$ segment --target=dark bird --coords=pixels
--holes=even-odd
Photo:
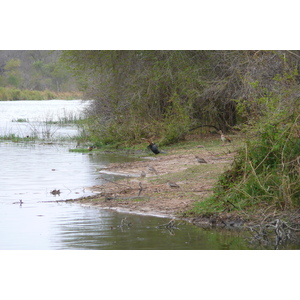
[[[60,195],[61,191],[60,193],[60,190],[59,190],[53,189],[55,190],[50,191],[51,194],[57,196],[55,195]]]
[[[224,142],[228,142],[231,143],[231,139],[224,135],[222,131],[220,129],[219,131],[220,136],[221,134],[221,140],[223,141],[223,145],[226,143]]]
[[[154,154],[165,153],[165,152],[159,150],[156,144],[149,140],[148,139],[149,144],[147,148],[153,152]]]

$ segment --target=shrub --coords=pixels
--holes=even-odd
[[[300,141],[299,137],[300,129],[300,114],[289,118],[290,122],[286,123],[287,118],[281,122],[263,124],[257,133],[256,138],[249,140],[236,156],[231,169],[222,174],[216,186],[214,195],[203,204],[198,205],[199,210],[218,207],[218,211],[240,209],[250,209],[255,206],[273,206],[280,209],[289,209],[300,205]]]

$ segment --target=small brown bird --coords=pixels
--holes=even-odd
[[[153,167],[149,166],[148,169],[149,171],[155,173],[157,175],[158,174],[157,170]]]
[[[220,129],[219,134],[221,135],[221,139],[223,142],[223,144],[224,146],[226,141],[230,143],[231,143],[231,139],[224,135],[222,131]]]
[[[207,163],[207,161],[205,159],[201,158],[200,158],[197,156],[195,156],[195,157],[199,163]]]
[[[181,187],[177,184],[173,182],[170,182],[169,180],[168,185],[172,188],[178,188]]]

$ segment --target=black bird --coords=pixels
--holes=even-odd
[[[149,140],[147,141],[150,143],[147,148],[153,152],[154,154],[165,153],[165,152],[159,150],[156,144]]]

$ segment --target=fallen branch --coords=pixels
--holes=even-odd
[[[120,223],[119,227],[124,227],[125,226],[130,227],[132,223],[131,222],[127,222],[127,217],[123,218],[121,221],[121,225]]]
[[[139,188],[140,186],[138,196],[140,196],[140,195],[143,190],[143,188],[141,182],[139,182]]]
[[[176,225],[175,224],[175,219],[173,219],[168,222],[168,223],[156,226],[156,228],[160,228],[175,229],[173,228],[177,229]]]
[[[253,226],[249,226],[248,229],[255,234],[250,242],[251,243],[258,242],[266,245],[273,246],[277,249],[279,245],[283,245],[288,242],[293,240],[296,236],[296,232],[300,230],[299,228],[295,228],[291,226],[286,222],[278,218],[271,222],[264,224],[258,224]]]

